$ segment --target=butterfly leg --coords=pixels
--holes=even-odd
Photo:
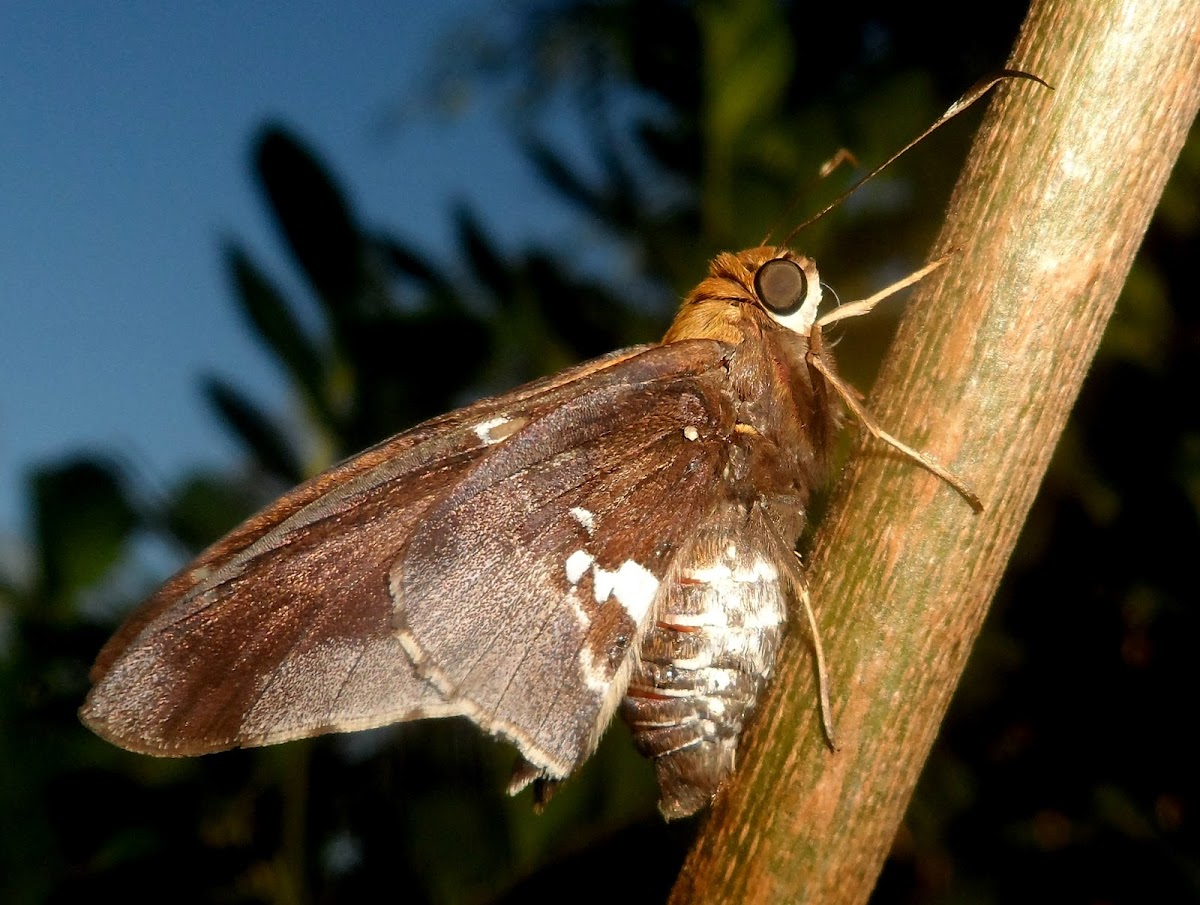
[[[958,478],[930,457],[910,447],[880,427],[873,417],[858,400],[854,392],[829,366],[820,353],[820,325],[814,327],[813,335],[816,339],[808,355],[808,363],[822,375],[836,391],[850,410],[871,434],[889,445],[954,488],[971,506],[977,513],[983,511],[983,504],[977,494]]]

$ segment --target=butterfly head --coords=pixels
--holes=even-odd
[[[823,296],[819,275],[814,260],[784,248],[764,246],[735,253],[722,253],[711,262],[708,276],[688,295],[663,342],[702,338],[740,343],[750,325],[769,330],[768,322],[799,336],[809,337]]]

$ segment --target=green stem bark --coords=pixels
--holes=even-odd
[[[743,744],[739,773],[715,804],[673,891],[672,903],[858,903],[869,897],[956,685],[1174,162],[1200,105],[1200,4],[1193,0],[1035,1],[1008,65],[1037,74],[1057,90],[1019,81],[1000,86],[965,166],[934,254],[959,247],[959,257],[931,277],[910,304],[869,405],[885,428],[948,465],[980,494],[987,509],[978,517],[954,491],[872,440],[862,441],[817,537],[811,564],[812,588],[829,660],[839,752],[826,749],[818,722],[811,653],[797,630],[785,647],[774,684]]]

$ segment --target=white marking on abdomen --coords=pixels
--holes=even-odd
[[[734,573],[729,567],[721,564],[687,570],[682,573],[682,578],[707,584],[723,582],[731,579]]]
[[[724,564],[718,564],[686,570],[682,574],[683,579],[710,584],[717,584],[731,580],[740,583],[774,582],[778,577],[778,572],[772,563],[757,557],[751,567],[740,567],[735,570]]]
[[[762,559],[756,559],[752,567],[748,569],[740,568],[733,572],[733,581],[744,583],[773,582],[778,579],[778,572],[772,563]]]
[[[684,628],[730,629],[735,632],[740,633],[773,627],[782,624],[784,620],[782,611],[772,606],[744,612],[741,623],[731,625],[727,612],[723,610],[713,610],[697,613],[662,613],[657,617],[661,623],[671,627]]]
[[[687,670],[696,670],[706,668],[712,664],[713,656],[713,651],[710,649],[706,649],[696,656],[684,658],[677,657],[671,660],[672,665],[680,669]]]

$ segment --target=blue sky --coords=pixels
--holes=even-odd
[[[0,6],[0,538],[26,533],[24,479],[29,466],[88,450],[112,452],[152,480],[168,480],[195,463],[233,463],[236,450],[199,401],[198,376],[220,371],[278,411],[288,403],[284,384],[239,321],[217,254],[222,236],[241,238],[286,288],[297,288],[259,200],[249,168],[249,141],[264,120],[280,119],[309,141],[336,174],[364,221],[447,257],[450,250],[449,201],[466,200],[481,212],[485,223],[506,235],[549,237],[562,231],[568,214],[539,186],[508,140],[497,111],[479,102],[457,121],[420,116],[383,135],[378,124],[399,103],[420,93],[444,37],[458,24],[496,14],[497,2],[453,0],[436,3],[279,4],[7,3]]]

